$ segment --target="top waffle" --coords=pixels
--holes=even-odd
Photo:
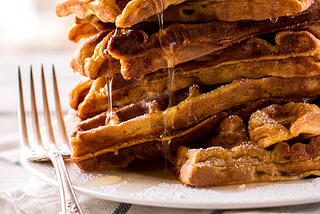
[[[127,79],[145,75],[156,71],[162,68],[171,67],[168,63],[170,58],[177,65],[206,55],[226,48],[234,44],[245,40],[251,37],[289,29],[306,26],[319,22],[320,18],[320,4],[316,3],[306,11],[300,13],[293,18],[285,17],[280,17],[276,23],[269,22],[271,20],[238,22],[229,22],[213,21],[208,23],[198,24],[184,24],[180,23],[168,24],[161,33],[159,33],[157,24],[147,23],[140,24],[128,29],[119,29],[116,33],[110,28],[86,40],[77,50],[73,56],[71,63],[72,68],[77,72],[92,79],[104,76],[112,76],[121,72],[122,76]]]
[[[246,20],[260,20],[272,18],[277,18],[283,16],[293,16],[307,9],[318,0],[283,0],[281,1],[267,0],[260,1],[256,0],[230,0],[226,1],[216,0],[205,1],[161,0],[154,1],[150,0],[117,0],[61,0],[57,3],[56,10],[57,16],[67,16],[74,13],[79,19],[86,19],[95,16],[104,23],[108,22],[115,23],[117,27],[123,28],[130,27],[147,19],[158,13],[165,11],[165,21],[196,22],[205,22],[213,20],[231,21]]]

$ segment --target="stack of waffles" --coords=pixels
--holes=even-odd
[[[137,158],[148,160],[170,153],[170,161],[178,178],[184,183],[195,186],[209,186],[256,182],[291,180],[320,174],[320,109],[317,104],[320,91],[320,2],[313,0],[230,0],[226,1],[216,0],[203,1],[199,0],[122,0],[60,0],[55,9],[58,16],[75,15],[75,23],[69,32],[69,40],[81,43],[71,59],[71,68],[83,76],[70,93],[70,104],[75,110],[74,120],[75,126],[71,136],[72,159],[82,170],[91,171],[100,169],[106,164],[117,167],[126,167]]]

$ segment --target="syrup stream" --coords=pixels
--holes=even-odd
[[[168,62],[169,66],[168,67],[168,79],[169,83],[168,81],[169,87],[169,101],[168,108],[172,107],[173,106],[175,102],[174,85],[174,72],[175,68],[174,67],[174,63],[170,65]]]
[[[108,76],[107,75],[106,80],[108,95],[108,111],[109,117],[106,118],[105,124],[108,124],[112,116],[112,105],[113,101],[112,96],[112,83],[113,77],[109,76]],[[115,36],[118,32],[118,28],[116,28],[114,34],[111,36]],[[108,54],[108,50],[106,48],[104,51],[105,54]],[[110,58],[109,60],[109,70],[113,68],[110,68]]]
[[[113,77],[106,77],[107,84],[108,98],[108,106],[109,104],[108,108],[109,114],[111,117],[112,113],[112,83]]]
[[[167,109],[173,106],[175,102],[174,89],[174,77],[175,63],[173,50],[170,43],[170,49],[168,50],[163,44],[163,40],[165,40],[167,35],[166,35],[164,31],[163,10],[163,1],[159,0],[160,2],[160,9],[158,8],[159,14],[158,12],[159,30],[159,39],[160,45],[167,57],[168,77],[169,101]],[[166,123],[167,118],[165,117],[162,119],[164,120],[165,128],[164,132],[160,137],[162,141],[162,151],[163,155],[165,158],[165,170],[167,167],[167,163],[169,159],[168,153],[169,151],[171,140],[169,140],[165,139],[168,134],[167,133],[167,121]],[[163,172],[166,174],[166,171]]]
[[[169,43],[169,49],[164,46],[163,44],[164,40],[168,40],[167,36],[164,30],[163,11],[163,4],[162,0],[160,0],[161,4],[161,12],[158,13],[159,29],[159,39],[160,45],[163,51],[166,55],[167,57],[168,77],[169,101],[168,108],[172,107],[174,103],[175,99],[174,94],[174,78],[175,64],[173,46],[176,44],[174,43]]]

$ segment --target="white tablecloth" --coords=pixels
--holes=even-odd
[[[56,68],[62,104],[65,112],[69,112],[68,98],[68,94],[73,84],[79,77],[74,75],[69,67],[68,60],[72,53],[51,54],[42,54],[25,56],[22,58],[9,58],[2,57],[0,61],[0,95],[1,99],[0,112],[0,167],[1,171],[0,176],[0,214],[23,214],[30,213],[34,214],[41,213],[49,214],[54,213],[58,213],[61,211],[59,190],[57,186],[52,186],[40,180],[32,175],[19,164],[19,140],[17,111],[18,101],[17,97],[18,93],[17,88],[17,66],[21,66],[24,85],[28,89],[29,68],[30,64],[34,64],[34,76],[37,82],[39,82],[40,64],[43,63],[47,75],[50,76],[51,72],[51,66],[54,62]],[[320,213],[320,203],[296,206],[283,207],[263,209],[243,210],[201,210],[179,209],[141,206],[102,200],[77,193],[81,206],[85,213],[115,213],[119,214],[124,213],[132,214],[149,213],[173,213],[177,214],[182,213],[215,214],[240,213],[299,213],[316,214]],[[30,108],[27,108],[27,114],[30,115]],[[27,99],[25,97],[26,105],[28,105]]]

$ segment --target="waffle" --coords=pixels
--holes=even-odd
[[[114,29],[114,25],[110,23],[104,23],[99,20],[98,21],[96,17],[90,17],[92,18],[84,19],[80,19],[76,18],[75,20],[75,24],[71,27],[68,33],[68,39],[74,42],[78,42],[82,39],[85,39],[94,36],[99,33],[105,31],[109,31]]]
[[[76,0],[61,0],[57,3],[56,10],[57,16],[67,16],[74,13],[79,19],[85,19],[94,16],[103,22],[108,23],[108,22],[115,23],[117,27],[122,28],[130,27],[147,19],[165,10],[165,16],[174,21],[193,22],[202,22],[214,20],[230,21],[249,20],[260,20],[272,18],[278,18],[282,16],[293,16],[309,8],[317,0],[284,0],[275,2],[270,0],[260,1],[251,1],[245,0],[239,1],[235,0],[223,1],[218,0],[204,1],[188,1],[180,0],[168,1],[134,0],[130,1],[98,0],[88,0],[84,1]]]
[[[300,31],[283,31],[276,34],[276,36],[268,39],[275,41],[274,45],[264,39],[256,38],[251,38],[230,47],[219,54],[212,54],[195,60],[180,64],[175,67],[175,83],[171,90],[178,91],[187,88],[191,85],[195,84],[205,86],[224,84],[239,78],[261,78],[269,76],[288,77],[302,77],[320,75],[319,59],[320,51],[319,31],[311,28]],[[149,74],[139,79],[124,80],[122,76],[118,75],[113,78],[113,88],[112,90],[113,106],[118,107],[128,105],[146,97],[151,97],[159,93],[168,93],[170,88],[166,69],[158,72]],[[105,78],[101,77],[93,81],[90,79],[80,81],[75,87],[71,93],[70,102],[72,107],[78,110],[79,116],[83,119],[107,110],[108,106],[108,92]],[[85,97],[79,100],[79,96]],[[85,88],[83,82],[87,83]]]
[[[84,162],[88,159],[94,159],[99,156],[109,153],[117,154],[120,149],[126,148],[152,141],[157,141],[170,140],[185,131],[205,120],[221,112],[241,108],[243,104],[252,103],[266,99],[274,99],[278,98],[287,99],[294,99],[318,96],[320,92],[319,88],[320,80],[319,76],[311,77],[289,78],[273,77],[268,77],[260,79],[243,79],[235,80],[231,83],[218,88],[209,92],[201,93],[201,87],[190,86],[188,97],[171,108],[165,109],[168,97],[168,95],[164,94],[158,95],[158,101],[154,99],[149,100],[140,100],[137,105],[132,104],[112,111],[114,112],[106,118],[107,112],[97,116],[103,123],[96,126],[89,123],[90,119],[85,120],[89,129],[84,129],[80,122],[71,140],[71,145],[73,150],[72,159],[75,163]],[[104,162],[102,160],[96,168],[101,168]]]
[[[59,0],[56,9],[58,16],[76,15],[75,24],[69,31],[69,40],[76,42],[83,41],[72,57],[71,64],[72,69],[84,76],[76,85],[70,95],[70,104],[75,110],[73,131],[71,135],[72,161],[85,171],[99,170],[106,164],[116,167],[126,167],[136,158],[148,160],[165,155],[173,165],[178,177],[183,183],[194,186],[208,186],[297,179],[312,175],[319,175],[320,130],[319,97],[320,93],[319,42],[320,1],[314,0],[285,0],[281,1],[231,0],[189,1],[93,0],[80,1]],[[112,109],[108,102],[107,82],[112,77]],[[169,83],[171,73],[175,79]]]
[[[256,182],[268,182],[289,180],[293,180],[307,177],[311,175],[320,175],[320,136],[312,137],[303,143],[297,141],[289,143],[280,141],[268,149],[260,147],[256,142],[250,139],[245,126],[240,119],[234,116],[230,116],[221,122],[223,128],[220,127],[220,133],[212,138],[216,144],[206,149],[192,149],[182,146],[177,149],[175,163],[179,178],[183,183],[195,186],[214,186],[249,183]],[[291,103],[285,107],[299,105],[305,106],[309,104],[295,103]],[[226,140],[226,134],[228,138],[232,140]]]
[[[92,153],[84,154],[93,149],[97,149],[97,143],[92,147],[87,144],[77,145],[74,144],[73,149],[80,149],[83,153],[83,155],[75,156],[72,157],[73,162],[75,162],[81,170],[90,171],[98,170],[107,164],[116,167],[125,167],[129,164],[136,158],[144,160],[151,160],[156,157],[164,155],[163,141],[156,138],[159,140],[149,140],[139,143],[135,139],[135,142],[130,142],[111,147],[104,146],[99,142],[100,146],[105,148]],[[178,146],[192,141],[197,140],[209,135],[213,128],[218,126],[219,123],[228,113],[222,112],[211,117],[191,128],[172,134],[170,138],[170,146],[166,152],[171,152],[177,149]],[[96,131],[98,126],[103,126],[107,117],[107,114],[101,114],[93,118],[80,122],[82,120],[76,117],[79,121],[77,129],[72,136],[74,140],[79,134],[79,132],[91,132],[90,130]],[[81,143],[89,137],[94,137],[94,135],[86,136]],[[96,136],[97,141],[100,136]]]
[[[165,10],[164,15],[166,21],[177,21],[185,23],[191,23],[206,22],[214,20],[228,21],[251,20],[261,20],[270,19],[276,22],[278,17],[287,16],[293,16],[309,8],[313,3],[318,1],[278,1],[276,5],[273,1],[210,1],[206,2],[192,1],[187,1],[175,6],[169,6],[167,10]]]
[[[259,147],[266,148],[278,142],[283,141],[287,141],[295,137],[301,136],[299,137],[302,138],[302,134],[308,136],[315,136],[320,134],[320,130],[317,128],[320,123],[320,110],[318,106],[314,105],[300,103],[296,104],[290,102],[285,105],[281,106],[277,105],[272,105],[267,108],[262,109],[252,114],[248,127],[251,139],[258,143]]]
[[[145,75],[156,71],[160,69],[172,66],[168,64],[168,59],[172,59],[176,65],[222,50],[254,36],[261,35],[278,31],[303,27],[316,23],[320,20],[320,5],[318,2],[308,10],[298,15],[294,18],[282,17],[275,23],[270,22],[269,20],[256,22],[252,21],[244,22],[219,22],[215,21],[204,24],[183,24],[179,23],[171,24],[161,33],[154,33],[158,29],[152,24],[148,24],[134,28],[118,30],[116,34],[112,31],[99,34],[107,34],[103,39],[102,36],[96,36],[86,41],[84,46],[82,44],[73,56],[72,65],[73,69],[81,74],[93,79],[95,79],[100,76],[114,76],[115,73],[121,73],[124,78],[128,79]],[[121,62],[115,66],[110,65]],[[86,51],[86,47],[91,51]],[[97,38],[100,38],[98,43]],[[149,29],[156,29],[155,31]]]
[[[56,14],[59,16],[67,16],[74,13],[78,18],[83,19],[89,18],[91,15],[98,17],[100,21],[107,22],[115,22],[116,18],[121,12],[121,11],[116,2],[117,1],[111,0],[87,0],[83,1],[77,0],[61,0],[57,2],[56,9]]]
[[[277,23],[271,23],[270,20],[257,22],[250,21],[246,22],[212,22],[204,24],[173,24],[168,27],[161,33],[156,33],[152,35],[146,41],[146,35],[140,31],[139,32],[125,30],[121,31],[110,40],[108,44],[108,51],[112,57],[120,60],[121,66],[121,74],[126,78],[131,78],[137,76],[141,76],[155,71],[161,68],[171,67],[168,64],[168,58],[172,57],[175,65],[206,55],[215,51],[221,50],[253,36],[269,33],[275,31],[279,31],[283,29],[289,29],[298,25],[301,27],[305,24],[312,24],[319,20],[319,14],[320,4],[315,5],[319,7],[313,7],[305,13],[295,16],[294,19],[285,17],[279,19]],[[131,45],[137,43],[137,47]],[[130,42],[126,41],[130,39]]]
[[[271,0],[257,1],[241,0],[243,1],[233,0],[223,1],[219,0],[201,1],[185,1],[178,0],[174,1],[164,1],[164,21],[176,21],[184,23],[202,23],[215,20],[226,21],[255,20],[276,19],[283,16],[293,16],[304,11],[317,1],[307,0],[300,1],[292,0],[284,0],[275,2]],[[152,15],[159,13],[159,8],[157,5],[157,1],[139,1],[130,1],[121,14],[117,18],[116,23],[117,27],[123,27],[121,28],[129,27],[146,19],[151,20],[158,20]],[[150,3],[155,5],[150,7]]]
[[[120,65],[119,61],[113,58],[109,55],[103,54],[104,50],[102,46],[104,44],[108,41],[103,39],[108,35],[110,31],[104,31],[90,38],[84,42],[79,46],[71,60],[70,64],[73,70],[76,71],[85,76],[90,76],[88,77],[96,78],[99,76],[113,76],[113,74],[118,73],[120,69]],[[99,55],[98,57],[92,58],[93,54]]]

